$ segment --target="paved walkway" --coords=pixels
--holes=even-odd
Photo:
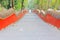
[[[49,25],[43,21],[35,14],[30,12],[31,13],[26,14],[22,19],[15,23],[10,25],[10,26],[5,29],[1,31],[0,32],[0,40],[60,40],[60,30],[57,29],[51,25]]]

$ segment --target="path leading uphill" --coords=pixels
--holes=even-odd
[[[5,29],[1,31],[0,32],[0,40],[60,40],[60,30],[57,29],[51,25],[49,25],[40,19],[36,14],[29,12],[29,13],[25,15],[22,19],[15,23],[10,25]]]

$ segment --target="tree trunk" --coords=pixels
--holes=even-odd
[[[14,8],[14,0],[12,0],[12,8]]]
[[[24,7],[24,0],[22,0],[22,4],[21,11]]]

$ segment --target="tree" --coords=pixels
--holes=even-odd
[[[21,9],[24,9],[24,0],[22,0],[21,5],[22,3]]]
[[[14,9],[18,11],[19,10],[21,10],[21,4],[22,6],[21,1],[23,0],[14,0]]]

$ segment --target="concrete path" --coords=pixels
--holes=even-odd
[[[51,25],[48,24],[43,21],[35,14],[30,12],[31,13],[26,14],[23,18],[15,23],[10,25],[5,29],[1,31],[0,32],[0,40],[60,40],[60,30],[59,30]]]

